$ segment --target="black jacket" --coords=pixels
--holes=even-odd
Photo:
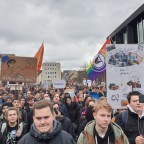
[[[78,123],[80,116],[80,109],[79,105],[75,102],[72,102],[71,105],[67,105],[66,103],[66,105],[69,115],[69,117],[73,124],[74,123],[78,124]]]
[[[74,132],[71,120],[69,118],[62,115],[58,116],[57,115],[56,120],[57,120],[61,123],[62,127],[62,131],[63,130],[67,132],[73,136],[74,136]]]
[[[2,143],[3,139],[2,133],[0,131],[0,144]]]
[[[7,122],[6,125],[6,126],[3,132],[2,137],[2,141],[4,142],[0,143],[1,144],[6,144],[6,141],[10,141],[9,142],[11,141],[11,143],[10,144],[13,142],[13,138],[10,136],[10,132],[8,130],[9,126]],[[24,136],[27,132],[27,128],[25,123],[21,122],[19,125],[19,129],[17,124],[17,126],[16,127],[22,132],[20,137],[16,137],[15,142],[16,140],[15,144],[17,143],[20,138]],[[2,127],[1,128],[2,130]]]
[[[141,133],[143,136],[144,132],[144,117],[143,117],[140,119],[138,115],[139,114],[137,114],[133,112],[128,108],[128,112],[127,121],[125,125],[123,123],[122,119],[122,115],[121,113],[115,116],[116,119],[115,120],[116,123],[122,128],[128,139],[130,144],[135,144],[135,140],[138,135],[139,137]]]
[[[62,130],[61,131],[61,126],[60,122],[59,122],[55,120],[54,123],[55,127],[54,125],[54,129],[52,133],[40,134],[36,129],[34,123],[31,127],[30,132],[23,137],[21,137],[23,138],[19,140],[18,144],[75,144],[75,142],[71,135],[66,132]]]

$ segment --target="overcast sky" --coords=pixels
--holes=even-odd
[[[125,20],[138,8],[143,4],[143,0],[0,0],[0,53],[8,53],[15,54],[18,56],[24,56],[33,57],[39,48],[42,42],[44,41],[45,50],[43,62],[60,62],[63,70],[67,70],[71,69],[78,70],[80,69],[94,57],[98,52],[105,41],[107,36],[112,32]]]

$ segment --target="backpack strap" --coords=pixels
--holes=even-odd
[[[3,134],[6,128],[7,124],[5,123],[3,123],[1,127],[1,133]],[[23,129],[24,125],[22,121],[19,125],[19,129],[22,133],[23,131]]]
[[[22,121],[19,125],[19,129],[17,130],[21,130],[19,131],[23,132],[24,123]]]
[[[124,130],[125,128],[127,123],[128,117],[128,112],[125,110],[121,112],[122,116],[122,126]]]
[[[3,123],[1,129],[1,133],[3,134],[6,128],[7,124],[5,123]]]

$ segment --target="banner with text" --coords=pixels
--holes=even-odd
[[[53,87],[57,89],[61,88],[65,88],[66,86],[66,81],[64,80],[56,80],[54,81],[53,82]]]
[[[138,91],[144,93],[144,78],[143,74],[144,70],[144,47],[141,46],[136,44],[119,44],[115,45],[107,45],[106,50],[107,50],[106,63],[107,86],[107,97],[108,101],[110,104],[114,109],[127,107],[126,106],[127,104],[127,94],[131,91]]]

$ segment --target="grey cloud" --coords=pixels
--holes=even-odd
[[[61,61],[63,69],[68,68],[78,68],[84,65],[85,62],[89,61],[89,59],[95,56],[105,41],[107,36],[114,30],[127,18],[143,3],[143,0],[123,0],[119,1],[113,0],[40,0],[1,0],[0,11],[1,24],[0,25],[0,47],[2,47],[1,52],[6,53],[15,53],[16,55],[27,56],[34,56],[34,55],[44,40],[45,46],[44,61]]]

